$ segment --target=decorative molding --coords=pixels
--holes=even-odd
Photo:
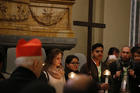
[[[61,21],[65,14],[68,13],[68,9],[64,8],[63,10],[63,8],[59,8],[47,7],[48,8],[44,7],[40,7],[30,6],[30,8],[32,16],[36,21],[37,22],[40,24],[47,26],[51,26],[56,24]],[[69,23],[65,23],[63,24],[67,24]],[[39,16],[38,14],[39,11]]]
[[[45,3],[56,4],[57,3],[58,4],[71,5],[75,3],[75,0],[29,0],[33,2]]]
[[[29,15],[29,8],[28,4],[24,4],[12,2],[11,3],[0,1],[0,21],[12,21],[16,22],[17,21],[23,21],[28,19]]]
[[[27,36],[33,36],[52,37],[64,37],[73,38],[74,36],[74,34],[72,30],[72,4],[70,5],[65,4],[67,5],[60,4],[60,2],[66,2],[68,1],[66,0],[40,0],[43,1],[45,2],[38,2],[39,0],[31,0],[27,2],[24,2],[24,0],[10,0],[12,1],[6,0],[8,1],[0,1],[0,35],[8,35]],[[49,1],[49,2],[53,2],[55,1],[55,3],[46,3]],[[68,0],[70,3],[71,1],[72,0]]]
[[[75,0],[0,0],[0,50],[2,46],[3,49],[4,47],[4,51],[6,51],[5,53],[7,53],[7,50],[7,49],[11,47],[15,47],[19,39],[23,38],[26,40],[32,39],[33,38],[37,38],[41,40],[43,47],[46,50],[53,48],[59,48],[62,50],[69,50],[76,46],[76,38],[74,37],[74,33],[72,30],[72,3],[73,5]],[[7,54],[5,54],[4,57],[4,71],[6,70],[7,62]],[[4,54],[4,52],[3,53],[1,54]]]

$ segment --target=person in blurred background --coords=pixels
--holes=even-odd
[[[139,46],[135,46],[133,47],[132,47],[131,51],[132,55],[132,59],[137,62],[140,61],[140,47]]]
[[[113,79],[112,86],[112,93],[123,93],[121,92],[127,93],[132,91],[132,87],[129,85],[131,85],[133,80],[134,80],[134,75],[135,77],[134,72],[133,65],[133,61],[131,57],[131,51],[130,47],[126,46],[122,47],[120,54],[120,58],[115,62],[114,62],[111,64],[110,64],[109,68],[112,74],[111,74]]]
[[[140,47],[138,46],[134,46],[134,48],[133,46],[131,50],[132,56],[133,61],[134,59],[134,72],[135,76],[134,83],[131,84],[131,86],[133,89],[133,93],[137,93],[135,92],[140,91]]]
[[[67,81],[68,79],[68,75],[70,72],[79,73],[79,58],[77,56],[73,55],[69,55],[66,57],[65,64],[65,77]]]
[[[25,87],[22,89],[20,93],[56,93],[56,89],[55,91],[54,87],[51,86],[47,83],[42,81],[36,80],[38,81],[35,81],[29,84]]]
[[[120,53],[119,49],[115,47],[111,47],[108,52],[108,55],[105,61],[105,63],[109,69],[109,64],[115,61],[119,58],[119,53]]]
[[[69,79],[68,80],[65,85],[64,88],[64,92],[62,93],[98,93],[98,89],[97,86],[98,86],[96,81],[91,79],[91,77],[87,75],[83,74],[75,74],[75,76]]]

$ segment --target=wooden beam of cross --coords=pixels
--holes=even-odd
[[[93,9],[93,0],[89,0],[89,4],[88,15],[88,22],[74,21],[73,22],[74,25],[80,26],[84,26],[88,27],[88,35],[87,48],[87,62],[88,66],[89,66],[91,59],[91,51],[92,37],[92,27],[99,28],[105,28],[105,24],[97,23],[92,23]]]

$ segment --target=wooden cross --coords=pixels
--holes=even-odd
[[[101,28],[105,28],[105,24],[96,23],[92,23],[93,9],[93,0],[89,0],[89,4],[88,15],[88,22],[74,21],[73,24],[76,25],[80,26],[84,26],[88,27],[88,35],[87,48],[87,63],[90,64],[89,62],[91,61],[91,51],[92,37],[92,27]]]

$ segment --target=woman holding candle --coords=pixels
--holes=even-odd
[[[65,77],[67,81],[68,79],[68,75],[70,72],[79,73],[79,69],[78,71],[79,65],[79,58],[77,56],[73,55],[69,55],[66,57],[65,64]]]

